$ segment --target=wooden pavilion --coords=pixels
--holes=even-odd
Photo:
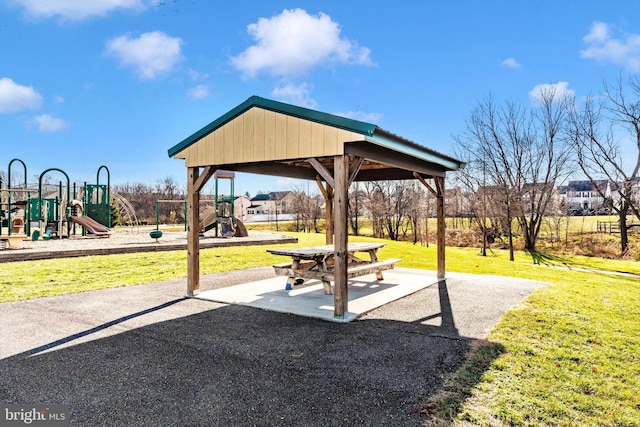
[[[445,218],[444,211],[445,173],[463,168],[464,163],[384,130],[375,125],[293,105],[253,96],[168,150],[169,157],[185,160],[188,176],[188,265],[187,296],[193,296],[199,290],[199,201],[200,191],[218,169],[312,180],[316,181],[326,201],[327,244],[334,244],[335,276],[334,289],[334,318],[344,318],[348,311],[347,285],[348,205],[348,187],[354,181],[418,179],[437,198],[437,278],[445,278]],[[427,179],[433,179],[434,186],[427,183]]]

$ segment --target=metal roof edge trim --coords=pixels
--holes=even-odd
[[[464,168],[466,163],[442,154],[416,143],[393,134],[378,127],[372,137],[365,138],[365,140],[374,144],[382,146],[410,156],[422,159],[442,166],[452,171],[456,171]]]
[[[327,125],[368,136],[372,136],[378,126],[369,123],[293,105],[256,96],[252,96],[245,101],[202,128],[172,147],[168,151],[168,156],[173,157],[191,145],[236,117],[253,107],[257,107],[303,119]]]
[[[339,128],[345,130],[369,136],[373,135],[377,126],[372,124],[345,117],[293,105],[277,101],[254,96],[253,98],[260,101],[254,105],[265,109],[282,113],[292,116]]]

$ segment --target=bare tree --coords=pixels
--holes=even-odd
[[[512,222],[516,219],[523,234],[525,250],[535,252],[543,217],[553,196],[552,187],[566,177],[569,148],[568,139],[565,135],[568,129],[568,112],[573,98],[556,93],[555,85],[538,92],[536,105],[529,109],[511,101],[505,103],[504,107],[497,106],[491,97],[480,103],[472,113],[467,123],[467,133],[456,138],[459,150],[469,164],[475,164],[474,171],[483,175],[474,180],[496,188],[496,197],[488,203],[500,204],[503,209],[510,250],[510,259],[514,260]]]
[[[363,200],[365,196],[364,192],[360,191],[360,185],[357,181],[352,184],[349,194],[348,215],[349,224],[354,235],[359,235],[360,229],[360,224],[359,220],[363,214]]]
[[[548,208],[547,213],[544,218],[544,221],[551,234],[551,244],[557,243],[561,242],[563,235],[563,231],[565,236],[568,231],[569,220],[567,207],[556,192]],[[565,245],[567,241],[565,237]]]
[[[374,234],[374,237],[384,237],[385,233],[392,240],[398,240],[402,229],[408,220],[411,197],[408,190],[411,181],[404,181],[385,181],[367,182],[364,186],[364,190],[366,197],[364,202],[366,210],[371,214]]]
[[[470,161],[465,168],[458,171],[455,175],[458,184],[465,190],[463,194],[471,216],[483,237],[482,255],[486,256],[488,245],[494,241],[495,237],[494,232],[498,217],[504,210],[502,209],[503,203],[496,203],[498,197],[502,195],[502,190],[495,191],[487,185],[486,172],[483,168],[485,164],[475,161]],[[468,156],[468,153],[462,152],[457,152],[458,158],[464,158]],[[493,200],[489,205],[489,198]],[[514,249],[510,247],[511,251]]]
[[[325,215],[323,207],[324,203],[324,199],[322,195],[317,194],[312,196],[309,201],[310,205],[310,209],[312,221],[315,233],[320,233],[319,222],[321,219],[325,219]]]
[[[384,228],[384,220],[388,215],[388,204],[385,195],[380,186],[379,183],[369,182],[365,182],[363,186],[364,188],[365,197],[363,201],[365,207],[371,218],[373,237],[383,238],[385,233]]]
[[[413,243],[416,244],[421,238],[420,224],[424,221],[428,221],[429,215],[429,201],[432,196],[427,194],[423,187],[416,182],[409,182],[405,190],[405,197],[407,201],[407,219],[405,229],[411,229],[413,238]],[[426,240],[426,231],[424,237]]]
[[[308,233],[311,229],[312,219],[311,202],[311,198],[300,188],[293,192],[292,201],[292,210],[294,213],[294,221],[295,231],[298,232],[303,231]]]
[[[136,216],[142,220],[151,222],[155,220],[156,200],[181,200],[186,199],[186,188],[179,186],[174,178],[168,177],[158,182],[153,186],[142,183],[126,183],[112,186],[112,190],[126,198],[135,210]],[[161,203],[159,207],[159,213],[161,221],[165,221],[172,217],[171,212],[175,212],[175,221],[184,221],[184,206],[177,202],[175,203]]]
[[[640,77],[630,77],[627,82],[628,90],[623,83],[622,78],[618,78],[616,86],[610,86],[604,83],[604,93],[599,104],[590,96],[586,101],[582,111],[574,111],[572,135],[577,154],[578,163],[582,171],[592,183],[602,198],[606,200],[610,197],[606,192],[606,186],[594,185],[598,179],[608,179],[610,189],[616,196],[609,205],[617,215],[620,223],[620,243],[622,256],[628,251],[628,226],[627,216],[631,214],[640,220],[640,197],[638,187],[640,187]],[[629,91],[632,99],[626,98]],[[603,126],[606,130],[602,131]]]

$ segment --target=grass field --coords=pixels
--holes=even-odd
[[[609,274],[619,272],[640,274],[640,262],[517,252],[515,262],[509,262],[507,251],[493,250],[488,257],[481,257],[477,248],[447,248],[447,270],[452,271],[520,277],[550,282],[549,286],[535,292],[518,306],[507,313],[485,342],[479,342],[469,359],[469,363],[448,381],[442,393],[430,402],[425,402],[425,420],[457,425],[570,426],[640,426],[640,278]],[[20,262],[0,265],[0,301],[4,302],[148,282],[172,278],[186,277],[186,251],[177,251]],[[265,246],[205,249],[201,250],[201,274],[268,265],[283,259],[267,254]],[[402,258],[401,267],[435,269],[436,247],[386,241],[387,245],[379,252],[380,258]],[[324,235],[293,233],[301,246],[324,244]],[[353,237],[352,241],[373,239]]]

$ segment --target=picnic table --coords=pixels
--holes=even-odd
[[[300,284],[306,279],[316,279],[322,281],[325,294],[332,294],[331,282],[334,278],[334,255],[335,249],[333,245],[283,249],[272,249],[266,250],[272,254],[291,257],[291,261],[274,265],[275,274],[287,276],[286,290],[291,290],[295,284]],[[350,243],[348,247],[347,260],[347,276],[351,278],[375,272],[377,280],[383,280],[382,271],[394,268],[395,263],[400,262],[400,259],[391,259],[379,261],[377,255],[378,249],[386,245],[383,243]],[[368,258],[356,257],[357,253],[368,255]]]

